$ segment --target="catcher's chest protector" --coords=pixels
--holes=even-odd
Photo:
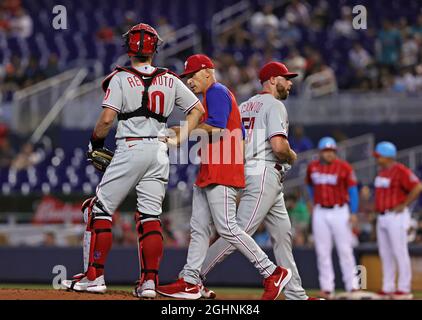
[[[149,101],[149,96],[148,92],[149,88],[154,81],[154,79],[167,73],[175,74],[164,68],[158,68],[150,75],[146,75],[131,67],[125,67],[117,66],[114,72],[103,81],[102,86],[103,90],[106,91],[109,83],[113,76],[118,72],[124,71],[132,74],[139,78],[143,85],[144,89],[141,107],[132,112],[126,113],[118,113],[118,121],[127,120],[134,117],[138,117],[143,116],[147,118],[153,118],[162,123],[166,123],[168,118],[164,116],[151,111],[148,107]]]

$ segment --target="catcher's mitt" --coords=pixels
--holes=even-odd
[[[96,169],[102,172],[104,172],[110,163],[114,155],[114,153],[108,149],[106,148],[99,148],[101,149],[96,149],[90,152],[88,150],[87,155],[88,161],[90,161]]]

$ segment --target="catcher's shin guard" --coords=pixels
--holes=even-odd
[[[111,231],[112,225],[112,221],[111,217],[104,209],[100,201],[95,197],[86,200],[82,205],[82,209],[87,226],[84,236],[84,244],[83,248],[84,256],[84,271],[89,281],[93,281],[104,273],[104,264],[112,244],[112,235]]]
[[[160,263],[163,253],[163,240],[161,223],[158,217],[156,216],[144,214],[138,212],[135,214],[136,228],[138,232],[138,249],[140,269],[140,278],[139,282],[142,283],[147,280],[153,280],[157,286],[159,282],[158,273]]]

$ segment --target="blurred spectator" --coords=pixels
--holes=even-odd
[[[417,88],[417,78],[413,75],[412,70],[413,69],[409,68],[404,69],[404,68],[400,70],[399,75],[395,79],[392,87],[392,91],[400,93],[407,92],[415,92]]]
[[[349,39],[354,38],[355,34],[355,30],[353,28],[353,21],[352,10],[351,8],[347,6],[343,6],[341,9],[341,18],[335,21],[333,27],[333,31],[335,36],[340,37],[344,37]]]
[[[304,78],[305,78],[312,73],[315,68],[316,64],[320,63],[321,59],[321,56],[319,52],[314,48],[308,45],[307,44],[304,48],[304,57],[306,62],[305,65],[305,73]]]
[[[261,11],[259,11],[253,14],[250,21],[253,33],[258,34],[264,34],[270,29],[276,30],[279,25],[279,20],[273,12],[273,6],[270,4],[266,4]]]
[[[313,69],[313,73],[305,79],[304,84],[304,88],[303,93],[307,98],[319,97],[332,94],[337,93],[338,89],[336,76],[333,69],[329,66],[323,62],[319,62],[315,64]]]
[[[126,11],[124,15],[124,21],[122,25],[121,25],[116,28],[116,32],[118,36],[122,36],[124,34],[132,27],[138,23],[137,21],[136,14],[134,11]]]
[[[3,124],[0,124],[0,168],[5,168],[10,166],[14,157],[14,152],[12,148],[11,147],[8,135],[8,131],[9,131],[7,126]]]
[[[9,27],[11,35],[14,36],[22,38],[26,38],[30,37],[33,33],[33,22],[31,16],[22,8],[18,8],[14,14],[14,15],[10,21]]]
[[[164,42],[165,43],[171,43],[175,41],[175,28],[171,25],[166,17],[162,16],[158,18],[156,25],[156,29],[161,38]]]
[[[408,23],[408,21],[406,17],[403,16],[399,18],[397,25],[397,27],[400,33],[402,39],[403,39],[409,34],[412,32],[411,28]]]
[[[36,165],[40,160],[40,154],[34,151],[34,146],[30,143],[26,143],[22,145],[21,150],[18,154],[13,160],[11,166],[13,169],[18,170],[26,169],[27,168]]]
[[[292,133],[289,137],[289,142],[292,149],[297,153],[304,152],[308,150],[313,149],[314,146],[311,140],[305,135],[305,131],[303,126],[299,125],[295,125],[293,128]]]
[[[415,241],[415,243],[422,244],[422,215],[419,215],[417,227]]]
[[[43,71],[44,76],[47,78],[57,75],[60,72],[58,64],[58,58],[57,54],[53,53],[51,54],[50,54],[46,68]]]
[[[279,36],[280,40],[284,46],[289,47],[294,46],[302,40],[303,36],[302,30],[296,25],[295,24],[284,19],[283,18],[280,22],[279,26]]]
[[[280,40],[278,34],[279,20],[273,12],[273,6],[270,4],[265,4],[261,12],[259,11],[253,14],[250,20],[250,28],[252,33],[256,35],[253,44],[256,48],[264,48],[267,46],[271,46],[277,48],[281,46]]]
[[[399,31],[394,27],[393,23],[389,20],[384,20],[382,30],[378,34],[376,43],[377,59],[379,64],[388,66],[394,70],[398,64],[401,47],[401,36]]]
[[[110,43],[114,41],[115,36],[113,28],[112,28],[108,26],[101,26],[97,32],[96,35],[97,39],[101,42],[106,43]]]
[[[227,31],[220,36],[218,40],[218,50],[235,55],[243,60],[247,57],[244,54],[251,50],[251,36],[250,32],[246,30],[240,23],[235,23],[232,28]]]
[[[409,33],[405,35],[401,49],[401,66],[404,67],[411,67],[416,65],[417,64],[420,52],[420,48],[422,44],[422,40],[418,42],[413,34]]]
[[[35,56],[31,56],[29,63],[27,67],[24,71],[23,78],[23,86],[26,87],[34,84],[44,79],[45,79],[43,72],[40,67],[39,64],[39,60]]]
[[[416,38],[420,41],[422,41],[422,14],[421,12],[418,16],[417,21],[415,26],[413,26],[412,31]]]
[[[302,56],[301,56],[299,51],[297,48],[293,47],[289,49],[289,54],[286,59],[285,63],[290,71],[296,73],[298,73],[298,77],[294,78],[299,84],[303,79],[305,74],[306,66],[306,59]]]
[[[285,202],[288,213],[291,221],[292,227],[293,246],[303,246],[307,244],[309,239],[310,223],[310,213],[309,209],[307,205],[300,197],[299,191],[295,193],[285,196]]]
[[[44,238],[42,244],[44,246],[50,247],[55,246],[57,245],[56,241],[56,237],[54,232],[47,232],[45,233],[44,234]]]
[[[375,227],[376,215],[375,211],[373,195],[371,189],[366,185],[361,187],[359,194],[359,206],[358,210],[359,232],[359,242],[370,242],[375,241]]]
[[[315,19],[319,21],[323,29],[326,29],[330,22],[330,12],[329,3],[325,0],[319,0],[315,7],[314,7],[312,11],[312,15]]]
[[[239,102],[241,102],[245,101],[251,97],[255,92],[256,87],[255,89],[254,83],[250,77],[246,69],[247,68],[244,68],[240,69],[240,81],[238,85],[235,94],[236,92],[236,97]]]
[[[339,143],[348,139],[349,138],[344,132],[341,128],[338,127],[333,130],[332,129],[331,135],[334,139],[336,141]]]
[[[371,63],[372,59],[368,51],[365,49],[363,47],[359,42],[354,42],[353,46],[349,53],[349,60],[352,67],[352,68],[357,69],[364,69],[368,67]]]
[[[293,24],[307,26],[310,22],[310,15],[307,2],[306,1],[294,0],[289,1],[291,2],[287,7],[285,13],[285,19],[289,22]]]
[[[422,64],[418,64],[420,65],[416,66],[415,71],[416,86],[418,91],[422,92]]]

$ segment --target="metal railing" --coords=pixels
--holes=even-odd
[[[337,153],[340,158],[345,159],[352,164],[361,162],[362,161],[367,161],[371,158],[374,148],[375,138],[373,134],[364,135],[349,139],[342,142],[338,143],[338,149]],[[304,182],[305,180],[307,167],[309,163],[318,157],[319,149],[313,149],[308,151],[298,154],[298,160],[289,172],[285,181],[284,186],[286,190],[290,190],[304,187]]]
[[[45,132],[58,116],[65,106],[68,101],[72,99],[75,91],[81,84],[84,80],[88,74],[88,69],[84,68],[79,70],[79,71],[75,76],[70,84],[66,89],[63,94],[56,102],[52,107],[40,124],[36,129],[30,138],[30,142],[34,144],[38,142],[41,138]]]
[[[228,31],[238,24],[244,23],[250,19],[252,12],[250,2],[246,0],[243,0],[231,6],[225,8],[219,12],[215,13],[212,18],[211,26],[212,38],[214,44],[216,44],[219,35]]]
[[[372,157],[353,164],[354,169],[359,182],[365,185],[369,185],[372,184],[377,173],[377,166],[374,158]],[[414,172],[417,173],[422,165],[422,145],[419,146],[402,150],[397,153],[397,161],[407,166]]]
[[[82,129],[93,128],[101,111],[101,103],[105,93],[102,90],[101,85],[103,78],[103,76],[91,82],[84,84],[76,89],[71,96],[62,112],[61,123],[63,127],[77,129]]]
[[[24,89],[18,91],[14,94],[13,101],[13,109],[11,126],[13,130],[21,134],[28,134],[34,131],[49,112],[51,108],[63,94],[63,93],[69,86],[80,71],[80,69],[72,69],[43,81]]]

